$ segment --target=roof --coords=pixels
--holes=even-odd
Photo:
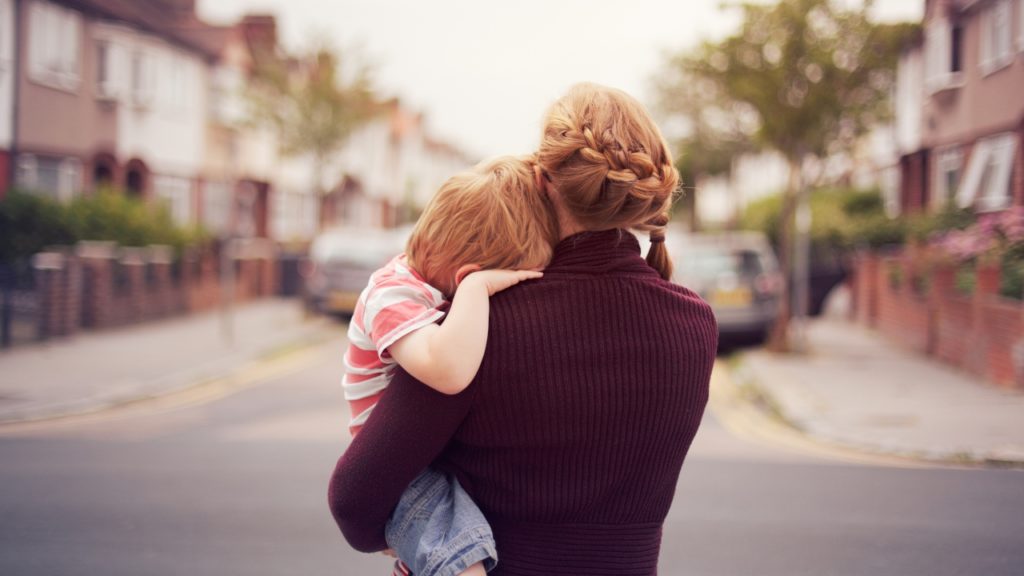
[[[63,4],[81,11],[107,19],[122,22],[133,27],[167,39],[185,48],[196,52],[208,59],[213,59],[219,56],[222,38],[218,36],[217,27],[204,23],[195,15],[194,0],[58,0]]]

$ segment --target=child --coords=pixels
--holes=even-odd
[[[490,296],[517,283],[542,276],[538,270],[547,265],[557,238],[557,225],[547,199],[538,186],[532,158],[499,157],[449,179],[431,201],[413,231],[405,252],[374,273],[359,299],[349,329],[349,348],[345,357],[346,374],[343,385],[352,412],[351,431],[356,434],[371,412],[398,365],[438,392],[455,395],[468,387],[481,363],[486,345]],[[483,516],[454,479],[428,469],[408,487],[385,529],[388,543],[416,576],[485,574],[497,561],[493,537]],[[433,511],[426,521],[412,514],[419,509]],[[447,300],[451,303],[446,313],[441,311]],[[439,326],[436,321],[446,314],[445,322]]]

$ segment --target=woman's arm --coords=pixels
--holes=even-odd
[[[436,459],[464,419],[471,404],[474,388],[469,388],[457,395],[444,395],[420,383],[403,370],[398,370],[365,425],[339,460],[329,483],[328,500],[333,516],[347,541],[358,551],[373,552],[385,549],[384,527],[404,491],[414,478]]]
[[[459,284],[443,324],[430,324],[405,335],[388,347],[388,352],[399,365],[426,385],[444,394],[456,394],[465,389],[474,378],[482,360],[488,336],[489,312],[489,297],[522,281],[542,277],[542,272],[523,270],[486,270],[470,273]]]

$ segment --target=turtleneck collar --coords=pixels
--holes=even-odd
[[[631,273],[658,274],[649,267],[641,256],[639,243],[633,234],[624,229],[610,229],[599,231],[587,231],[572,235],[562,240],[556,245],[551,263],[544,270],[545,274],[552,273],[568,273],[601,274],[613,271]]]

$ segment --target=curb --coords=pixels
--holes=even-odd
[[[729,422],[729,427],[735,427],[742,433],[803,451],[840,459],[906,466],[934,466],[967,468],[1024,469],[1024,454],[992,452],[978,453],[959,450],[949,451],[930,449],[913,450],[898,446],[874,443],[836,433],[819,430],[787,413],[784,405],[760,382],[746,363],[745,354],[739,353],[727,362],[720,361],[716,366],[716,376],[713,380],[712,400],[716,414]]]
[[[33,407],[0,411],[0,429],[23,425],[40,424],[96,415],[132,406],[184,396],[193,395],[203,389],[215,391],[218,398],[265,379],[259,375],[276,375],[275,365],[289,366],[290,361],[303,356],[332,338],[330,324],[324,321],[317,321],[305,327],[293,338],[246,354],[228,366],[199,366],[159,378],[133,384],[125,389]]]

